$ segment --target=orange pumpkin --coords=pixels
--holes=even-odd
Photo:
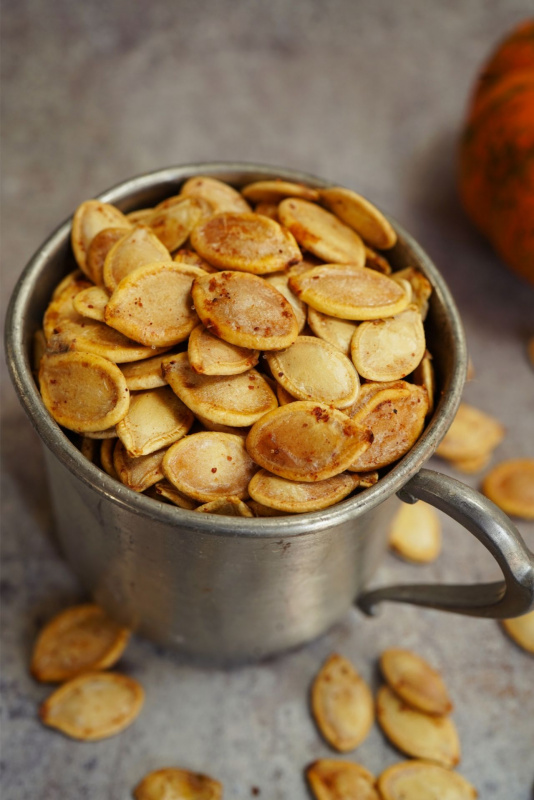
[[[502,43],[483,70],[476,85],[460,147],[459,180],[460,195],[465,209],[478,228],[483,232],[506,263],[519,274],[534,283],[534,20],[522,24]]]

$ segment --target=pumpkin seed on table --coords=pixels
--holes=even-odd
[[[79,205],[73,217],[71,236],[71,244],[76,261],[81,270],[90,277],[87,268],[87,254],[92,241],[100,231],[111,227],[128,229],[132,229],[132,224],[115,206],[95,200],[88,200]]]
[[[374,471],[395,462],[409,451],[422,433],[428,408],[428,397],[424,388],[403,381],[388,383],[369,383],[362,386],[356,403],[347,411],[353,421],[372,432],[373,439],[369,448],[358,456],[348,469],[360,472]]]
[[[240,192],[228,184],[211,177],[203,176],[197,176],[189,179],[182,186],[180,192],[181,196],[189,196],[196,197],[208,202],[213,207],[213,213],[231,212],[242,213],[250,212],[251,208]]]
[[[66,682],[43,702],[38,713],[43,723],[60,731],[69,737],[85,741],[97,741],[117,734],[134,722],[141,710],[144,699],[143,689],[135,680],[122,674],[101,672],[87,672]]]
[[[442,716],[450,713],[453,707],[449,694],[441,675],[419,656],[411,651],[397,648],[391,648],[384,651],[380,658],[380,666],[382,674],[392,690],[411,707],[426,714]]]
[[[107,253],[103,269],[103,278],[106,289],[110,292],[114,292],[121,280],[139,267],[157,262],[168,263],[171,259],[171,255],[150,228],[139,226],[133,229],[130,233],[118,241]]]
[[[466,474],[474,474],[483,471],[492,459],[492,452],[488,453],[484,453],[478,456],[473,456],[468,458],[456,459],[450,461],[450,464],[457,470]]]
[[[259,359],[259,351],[241,347],[228,343],[214,335],[201,324],[191,331],[188,342],[188,356],[190,364],[194,371],[200,374],[211,375],[230,375],[243,373],[256,365]]]
[[[311,696],[312,712],[317,725],[322,735],[331,746],[341,752],[348,752],[359,746],[366,738],[374,721],[374,702],[369,688],[349,661],[338,654],[332,654],[322,666],[313,683]]]
[[[365,248],[362,240],[358,234],[333,214],[317,205],[306,200],[295,198],[287,198],[280,203],[278,210],[280,222],[290,231],[301,246],[326,262],[355,264],[363,267],[365,260]]]
[[[223,787],[221,783],[205,775],[176,768],[166,768],[152,772],[145,776],[135,789],[133,795],[136,800],[222,800]]]
[[[340,411],[324,404],[306,401],[296,401],[266,414],[252,426],[246,440],[247,450],[258,465],[280,477],[296,481],[317,481],[324,480],[345,471],[370,446],[371,434],[367,429],[357,424]],[[298,436],[297,431],[306,431],[304,436]]]
[[[460,762],[460,746],[456,728],[449,716],[439,716],[423,713],[410,707],[387,686],[382,686],[377,695],[377,715],[378,721],[387,738],[401,751],[407,755],[435,762],[450,769]]]
[[[484,479],[482,487],[483,493],[506,513],[523,519],[534,520],[534,459],[523,458],[504,461],[495,466]]]
[[[351,342],[354,334],[357,328],[357,323],[327,315],[311,307],[308,308],[308,323],[313,332],[316,336],[332,345],[348,356],[350,355]]]
[[[113,464],[120,481],[129,488],[139,493],[144,491],[159,481],[163,479],[162,461],[166,451],[162,450],[151,453],[147,455],[136,457],[129,456],[122,442],[118,440],[115,446],[113,458]]]
[[[127,628],[122,627],[109,618],[103,609],[93,604],[84,604],[69,608],[57,615],[47,623],[39,635],[33,650],[31,666],[32,675],[38,680],[44,682],[63,682],[90,670],[102,670],[113,666],[120,658],[129,640],[130,632]]]
[[[221,339],[237,346],[261,350],[273,350],[286,348],[295,341],[298,335],[298,324],[290,303],[279,291],[260,277],[240,272],[224,271],[213,275],[206,275],[196,278],[192,287],[192,295],[196,311],[206,328]]]
[[[302,400],[313,400],[341,409],[349,407],[355,402],[360,387],[358,375],[350,360],[334,346],[319,338],[307,336],[299,336],[293,344],[285,350],[265,354],[267,361],[274,377],[292,396]]]
[[[197,226],[191,233],[191,242],[195,250],[212,265],[222,269],[234,270],[257,274],[263,274],[282,270],[302,260],[302,255],[292,234],[272,219],[253,213],[239,213],[225,212],[213,216]]]
[[[101,322],[105,322],[105,309],[110,297],[106,290],[99,286],[92,286],[78,292],[73,299],[73,304],[75,311],[81,315]]]
[[[127,236],[131,230],[130,228],[122,228],[107,228],[100,231],[92,240],[87,253],[86,266],[86,272],[92,281],[98,286],[104,287],[104,266],[107,255],[113,246],[119,241]]]
[[[258,468],[247,453],[242,437],[236,435],[214,432],[200,432],[183,438],[168,449],[163,460],[163,471],[166,478],[181,492],[187,496],[205,503],[230,496],[234,496],[240,499],[248,497],[248,484]]]
[[[381,800],[375,785],[376,781],[374,776],[365,768],[359,764],[337,759],[319,759],[308,766],[306,773],[307,781],[316,800]]]
[[[534,611],[515,618],[502,620],[501,624],[504,629],[517,645],[526,651],[534,654]]]
[[[163,372],[164,378],[178,396],[193,412],[219,424],[240,427],[250,425],[277,406],[277,400],[272,390],[262,375],[254,369],[235,375],[214,376],[197,374],[190,365],[187,353],[182,353],[163,363]]]
[[[146,222],[167,250],[172,252],[180,247],[186,241],[193,230],[202,220],[211,216],[213,212],[211,207],[206,202],[194,197],[180,197],[172,204],[164,208],[158,207],[154,213]]]
[[[410,301],[410,297],[403,286],[391,278],[371,269],[343,264],[325,264],[289,278],[289,285],[292,291],[310,306],[325,314],[343,319],[360,321],[390,317],[399,313],[407,307]]]
[[[168,446],[184,436],[192,426],[194,419],[193,413],[182,402],[169,387],[165,386],[161,388],[132,394],[128,411],[116,427],[117,435],[126,449],[129,455],[135,457],[144,456]]]
[[[438,556],[441,550],[441,526],[436,511],[429,505],[421,501],[411,504],[402,504],[394,518],[390,529],[389,544],[390,548],[403,558],[416,563],[428,563],[434,561]]]
[[[320,191],[320,199],[336,216],[348,225],[360,235],[364,241],[373,247],[380,249],[390,249],[396,244],[397,236],[393,228],[384,215],[371,203],[363,197],[350,189],[335,186]]]
[[[105,320],[108,325],[134,340],[151,347],[171,347],[185,340],[198,323],[198,318],[191,306],[191,286],[195,277],[206,274],[201,270],[192,266],[170,262],[164,263],[158,262],[140,267],[124,277],[113,293],[105,308]]]
[[[285,479],[270,473],[262,469],[257,472],[249,483],[248,490],[251,498],[265,506],[293,513],[299,513],[318,510],[329,507],[350,494],[359,484],[359,476],[349,473],[343,473],[321,481],[309,482],[299,482]]]
[[[237,497],[230,496],[228,497],[216,499],[197,507],[196,511],[204,513],[212,513],[224,516],[247,517],[251,519],[254,515],[245,503]]]
[[[414,306],[410,306],[396,315],[387,319],[362,322],[355,331],[351,344],[351,353],[353,362],[359,374],[368,380],[375,381],[395,381],[406,377],[420,364],[425,352],[425,334],[420,314]]]
[[[474,800],[479,796],[474,786],[458,773],[439,765],[420,760],[410,760],[392,765],[383,771],[378,780],[378,787],[382,800]]]
[[[130,401],[130,395],[123,375],[118,367],[105,359],[95,355],[71,352],[43,356],[41,363],[39,379],[42,399],[49,412],[59,424],[76,432],[99,431],[120,421],[127,413]]]
[[[503,426],[493,417],[466,403],[461,403],[454,419],[448,431],[436,450],[436,454],[443,458],[453,461],[459,461],[489,454],[502,440],[505,432]]]

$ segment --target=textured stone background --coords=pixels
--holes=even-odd
[[[301,168],[356,188],[398,218],[420,241],[446,275],[462,313],[477,377],[466,389],[466,399],[499,416],[509,431],[495,459],[534,455],[533,375],[525,354],[526,337],[534,332],[532,290],[505,271],[459,210],[454,187],[455,146],[469,90],[478,65],[501,34],[533,10],[527,0],[451,0],[447,3],[331,0],[167,2],[39,0],[3,0],[3,306],[22,267],[46,235],[82,201],[130,175],[167,165],[202,160],[249,160]],[[28,677],[29,652],[39,625],[57,610],[81,598],[79,586],[51,542],[52,525],[38,443],[6,379],[3,383],[3,559],[2,796],[5,800],[122,799],[148,770],[173,764],[211,773],[225,783],[225,798],[245,800],[256,786],[267,800],[303,800],[308,796],[301,773],[308,761],[330,755],[310,720],[307,705],[308,684],[324,658],[334,649],[350,657],[364,676],[376,684],[376,657],[385,646],[410,646],[442,667],[456,704],[454,715],[463,744],[462,772],[477,785],[482,799],[527,800],[533,787],[534,661],[504,638],[496,623],[390,605],[375,622],[353,610],[335,630],[304,649],[257,666],[223,671],[195,666],[144,641],[133,640],[120,667],[142,681],[148,698],[140,719],[124,734],[102,743],[78,744],[40,726],[36,709],[49,690]],[[434,565],[417,569],[387,555],[375,581],[488,580],[497,573],[484,549],[453,523],[444,519],[444,552]],[[377,772],[400,758],[376,729],[352,757]],[[533,525],[517,524],[533,549]]]

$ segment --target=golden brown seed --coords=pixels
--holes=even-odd
[[[150,228],[146,227],[136,227],[129,233],[115,244],[109,251],[104,262],[103,273],[103,278],[105,285],[109,292],[113,292],[124,277],[143,265],[159,262],[167,263],[172,260],[170,254]]]
[[[381,249],[388,249],[396,245],[397,235],[393,228],[386,218],[373,204],[357,193],[343,187],[331,187],[320,191],[321,201],[340,219],[357,232],[365,242],[374,247]]]
[[[410,756],[435,762],[449,768],[456,766],[460,760],[460,746],[456,727],[448,716],[433,716],[412,709],[387,686],[383,686],[378,692],[377,701],[377,718],[382,729],[390,741],[400,750]]]
[[[278,215],[278,204],[272,203],[258,203],[254,209],[255,213],[260,214],[274,220],[274,221],[279,222]]]
[[[351,344],[351,354],[354,365],[361,376],[372,381],[395,381],[403,378],[412,372],[422,360],[425,350],[425,334],[420,313],[413,305],[396,315],[382,320],[373,320],[360,324],[354,334]]]
[[[409,267],[392,274],[392,278],[400,282],[406,281],[410,284],[412,292],[412,302],[416,305],[420,312],[422,319],[425,320],[428,312],[429,299],[432,293],[432,286],[426,277],[419,271],[414,268]]]
[[[83,273],[78,269],[77,269],[67,274],[58,284],[53,291],[51,299],[52,301],[62,294],[65,289],[72,283],[80,281],[83,281],[85,286],[89,286],[91,284],[86,281]]]
[[[378,780],[378,786],[382,800],[439,800],[475,800],[478,796],[476,789],[464,778],[459,774],[436,764],[418,760],[411,760],[395,764],[387,768],[380,776]]]
[[[194,413],[219,424],[240,427],[250,425],[269,411],[277,407],[276,397],[263,377],[255,369],[238,375],[218,376],[199,375],[191,368],[186,352],[173,357],[162,365],[164,378],[178,396]]]
[[[73,304],[74,308],[81,316],[96,320],[101,322],[105,322],[105,308],[109,300],[109,295],[107,291],[100,286],[91,286],[79,292],[73,299]]]
[[[381,800],[375,786],[375,778],[367,769],[360,765],[349,761],[334,759],[320,759],[307,766],[306,775],[311,790],[316,800]]]
[[[134,800],[222,800],[223,787],[221,783],[205,775],[190,772],[186,770],[174,768],[166,768],[149,773],[138,785],[134,791]]]
[[[246,441],[247,449],[255,462],[268,471],[289,480],[310,482],[324,480],[342,472],[363,452],[369,447],[371,437],[366,429],[356,424],[340,411],[323,404],[312,402],[296,401],[268,413],[252,426]]]
[[[386,275],[391,275],[392,271],[391,265],[385,258],[370,247],[366,246],[365,251],[366,256],[365,265],[368,268],[373,269]]]
[[[86,271],[93,282],[98,286],[104,286],[104,275],[103,275],[105,260],[112,247],[119,241],[127,236],[130,230],[129,228],[106,228],[98,233],[93,239],[87,252]]]
[[[354,668],[350,661],[337,654],[332,654],[322,666],[313,683],[311,695],[312,714],[322,735],[331,746],[341,752],[347,752],[354,749],[364,741],[372,726],[374,719],[374,703],[369,687]]]
[[[113,460],[114,467],[121,482],[134,491],[138,492],[142,492],[159,481],[163,479],[162,461],[166,451],[162,450],[144,456],[136,457],[129,456],[123,444],[118,440],[115,446]]]
[[[441,548],[441,525],[436,511],[429,505],[420,501],[412,505],[408,504],[402,504],[393,520],[390,530],[389,546],[404,559],[418,563],[428,563],[434,561],[439,555]]]
[[[202,176],[197,176],[187,180],[181,188],[181,194],[185,196],[190,196],[197,197],[208,202],[212,207],[214,213],[229,212],[250,212],[250,206],[238,191],[228,184],[213,178]]]
[[[534,654],[534,611],[530,612],[517,618],[507,619],[502,621],[502,625],[507,634],[523,649],[528,652]]]
[[[145,208],[143,209],[139,209],[128,213],[126,216],[130,222],[134,225],[144,225],[149,217],[153,215],[154,211],[154,208]]]
[[[380,666],[382,673],[390,688],[403,700],[414,709],[428,714],[442,716],[450,713],[453,707],[448,691],[440,674],[418,655],[408,650],[391,648],[382,653],[380,660]]]
[[[245,503],[237,497],[230,496],[209,502],[197,507],[198,512],[217,514],[223,516],[231,516],[252,518],[254,515]]]
[[[133,340],[152,347],[170,347],[184,341],[198,323],[198,318],[192,306],[191,295],[191,287],[194,277],[205,274],[202,270],[191,266],[170,261],[166,263],[157,262],[140,267],[132,272],[123,279],[111,297],[105,309],[105,319],[107,324]]]
[[[243,196],[249,201],[253,203],[277,203],[287,197],[295,197],[314,202],[319,201],[319,193],[317,190],[302,184],[277,179],[260,181],[249,184],[242,189]]]
[[[70,280],[61,288],[61,283],[54,293],[54,295],[45,312],[43,319],[43,330],[47,343],[54,337],[60,335],[65,327],[74,324],[80,326],[85,322],[83,317],[77,312],[74,306],[74,300],[79,293],[85,290],[93,288],[91,283],[85,280]]]
[[[122,654],[128,642],[130,631],[110,619],[102,608],[93,604],[85,604],[66,609],[49,621],[39,635],[33,651],[31,666],[32,675],[38,680],[44,682],[62,682],[70,679],[83,672],[106,669],[114,665]]]
[[[203,325],[199,325],[191,332],[188,343],[188,356],[190,364],[195,372],[206,375],[231,375],[243,373],[256,365],[259,359],[259,351],[237,346],[224,341],[208,331]]]
[[[363,242],[359,235],[353,230],[328,211],[308,201],[295,198],[287,198],[280,203],[278,211],[280,220],[293,235],[300,245],[325,261],[339,264],[352,263],[362,267],[365,262],[365,250]]]
[[[165,386],[157,389],[136,393],[131,396],[130,405],[127,413],[116,427],[117,435],[125,447],[129,456],[135,457],[147,455],[168,446],[181,438],[188,432],[194,421],[193,413],[189,410],[169,387]]]
[[[268,283],[280,292],[290,303],[298,323],[299,334],[305,326],[307,318],[307,307],[291,290],[288,285],[288,281],[289,277],[288,273],[275,273],[271,275],[268,275],[265,279]]]
[[[424,388],[401,381],[391,383],[369,383],[361,387],[360,395],[354,406],[346,411],[358,424],[370,430],[373,435],[373,442],[367,451],[363,453],[351,464],[350,469],[361,472],[379,469],[392,463],[407,453],[421,435],[428,408],[428,398]]]
[[[211,273],[218,272],[217,268],[208,263],[207,261],[198,255],[195,251],[186,249],[181,249],[174,255],[173,260],[178,263],[183,263],[198,267],[206,272]]]
[[[178,490],[191,497],[204,503],[221,498],[232,496],[242,499],[248,496],[248,485],[257,468],[245,449],[242,437],[236,435],[214,432],[201,432],[184,438],[170,447],[163,461],[163,469],[165,476]]]
[[[162,372],[162,363],[176,354],[166,350],[163,354],[137,362],[129,363],[120,365],[120,369],[125,377],[128,388],[132,391],[141,391],[161,387],[166,385]]]
[[[193,501],[185,495],[177,490],[169,481],[164,480],[157,483],[154,487],[156,495],[164,498],[179,507],[188,510],[193,510],[197,508],[197,503]]]
[[[178,201],[164,208],[158,208],[146,222],[167,250],[171,252],[180,247],[186,240],[197,225],[204,219],[212,215],[211,206],[207,206],[205,202],[193,197],[180,197]]]
[[[485,469],[491,460],[492,456],[492,452],[491,452],[480,455],[467,458],[451,460],[450,463],[456,470],[466,474],[474,474],[480,472]]]
[[[221,423],[217,423],[203,416],[197,412],[195,415],[197,420],[204,429],[209,431],[226,433],[230,433],[235,435],[239,435],[246,438],[251,426],[239,426],[225,425]],[[264,375],[265,380],[268,381]]]
[[[130,725],[138,715],[144,702],[144,693],[142,687],[131,678],[117,673],[87,672],[65,683],[58,689],[41,705],[39,715],[44,724],[57,729],[68,736],[85,741],[95,741],[115,735]]]
[[[410,302],[410,298],[403,286],[389,277],[368,268],[339,264],[326,264],[289,278],[289,286],[302,300],[317,310],[325,314],[347,320],[374,320],[393,316],[404,310]]]
[[[71,234],[71,241],[73,252],[80,269],[91,277],[87,269],[87,253],[94,238],[100,231],[111,227],[129,229],[133,226],[131,222],[116,208],[112,205],[95,200],[89,200],[82,203],[77,209],[73,218]]]
[[[351,406],[355,401],[359,391],[359,377],[350,360],[334,346],[321,339],[311,336],[299,336],[293,344],[286,349],[265,354],[267,361],[274,377],[292,396],[301,400],[312,400],[342,409]]]
[[[119,481],[119,477],[115,469],[113,461],[115,445],[116,445],[116,437],[102,440],[101,442],[100,455],[100,462],[105,472],[113,478]]]
[[[221,269],[237,270],[257,274],[263,274],[282,270],[301,261],[302,257],[294,236],[273,220],[258,214],[225,212],[211,217],[196,227],[191,234],[191,242],[195,250],[211,264]]]
[[[349,473],[344,473],[321,481],[311,482],[298,482],[285,479],[272,474],[265,470],[261,470],[254,475],[249,485],[248,490],[251,498],[265,506],[293,513],[314,511],[329,507],[350,494],[359,484],[359,477]]]
[[[130,397],[126,382],[119,368],[105,359],[95,355],[70,352],[44,356],[41,362],[39,381],[43,401],[50,413],[59,424],[77,432],[99,431],[115,424],[125,416],[128,410]]]
[[[294,342],[298,334],[298,325],[292,306],[282,294],[264,280],[256,276],[238,272],[225,271],[214,275],[206,275],[196,278],[193,284],[192,293],[194,304],[199,317],[210,332],[231,344],[252,349],[272,350],[285,348]]]
[[[413,382],[418,385],[422,386],[426,388],[429,402],[429,407],[428,414],[430,415],[434,409],[436,391],[435,376],[434,368],[432,363],[433,357],[427,349],[419,365],[415,369],[413,373]]]
[[[525,458],[504,461],[494,467],[484,480],[482,487],[484,494],[504,511],[508,514],[529,520],[534,519],[534,459]]]
[[[488,454],[503,440],[505,431],[503,427],[496,419],[474,407],[462,402],[448,431],[436,450],[436,454],[446,459],[455,460],[468,459]]]
[[[317,337],[329,343],[338,349],[346,355],[350,357],[350,348],[352,339],[357,327],[357,323],[330,316],[318,311],[310,306],[308,309],[308,324]]]

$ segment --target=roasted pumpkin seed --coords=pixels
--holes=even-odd
[[[359,374],[368,380],[375,381],[394,381],[402,379],[413,371],[421,361],[425,352],[425,334],[420,314],[414,306],[410,306],[396,315],[387,319],[367,321],[359,325],[352,338],[351,347],[352,360]]]
[[[482,489],[485,495],[509,515],[529,520],[534,519],[534,459],[523,458],[504,461],[493,468],[483,481]]]
[[[256,365],[259,359],[259,351],[241,347],[224,341],[211,333],[203,325],[199,325],[191,332],[188,342],[188,356],[190,364],[195,372],[206,375],[231,375],[243,373]]]
[[[503,620],[502,625],[507,634],[523,649],[530,653],[534,653],[534,610],[528,613],[519,617]]]
[[[279,218],[282,224],[290,231],[301,246],[326,262],[354,264],[364,267],[365,259],[365,250],[363,242],[359,235],[332,213],[309,201],[297,198],[287,198],[280,203],[278,210]]]
[[[309,482],[298,482],[279,477],[262,469],[256,473],[250,482],[248,488],[250,496],[256,501],[265,506],[293,513],[305,512],[319,510],[330,506],[347,496],[359,485],[359,477],[350,473],[343,473],[321,481]]]
[[[319,759],[307,767],[306,776],[311,790],[316,800],[381,800],[375,786],[375,778],[367,769],[356,763],[335,759]]]
[[[157,389],[136,393],[131,396],[128,412],[116,426],[117,435],[125,447],[129,455],[133,457],[144,456],[168,446],[181,438],[188,432],[194,421],[193,414],[167,385]]]
[[[166,768],[149,773],[138,785],[133,792],[135,800],[222,800],[223,787],[221,783],[205,775],[175,768]]]
[[[396,244],[397,236],[392,226],[381,212],[371,203],[363,197],[349,189],[342,187],[331,187],[320,191],[320,199],[335,215],[359,234],[366,243],[379,249],[389,249]]]
[[[453,707],[445,684],[439,672],[433,669],[426,661],[416,654],[408,650],[395,648],[390,648],[382,653],[380,660],[380,666],[382,673],[390,688],[411,707],[427,714],[442,716],[450,713]]]
[[[390,529],[389,546],[404,559],[417,563],[428,563],[434,561],[439,555],[441,548],[441,527],[438,515],[432,507],[421,500],[414,504],[402,504],[394,518]]]
[[[378,778],[378,787],[382,800],[437,800],[475,800],[478,796],[475,787],[459,774],[436,764],[418,760],[411,760],[391,765]]]

